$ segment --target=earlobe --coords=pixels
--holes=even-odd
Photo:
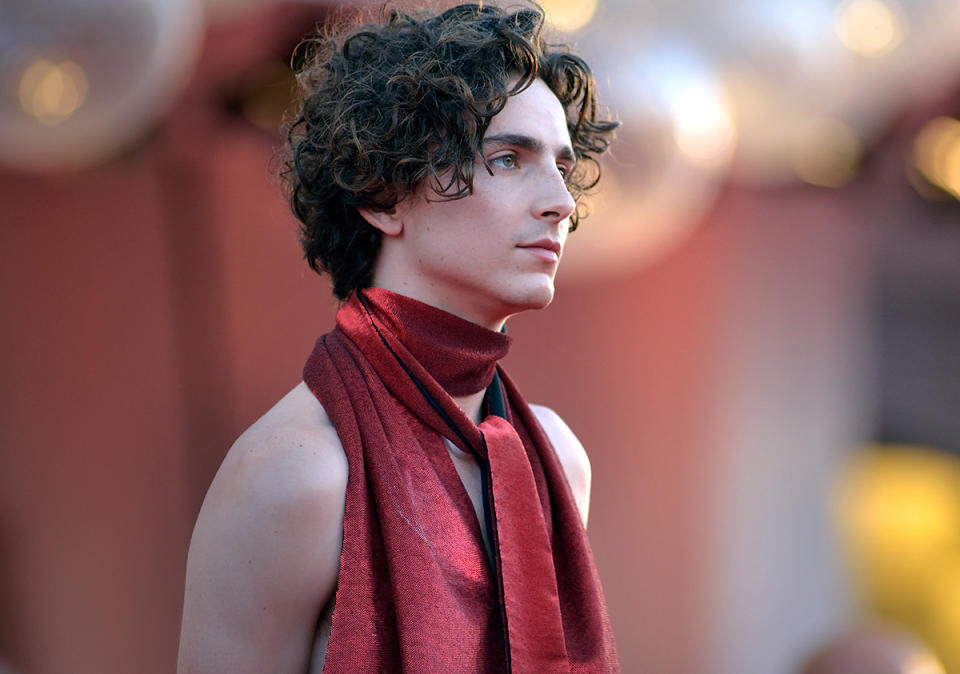
[[[403,225],[402,210],[398,204],[388,211],[365,208],[357,208],[359,214],[372,226],[381,231],[384,235],[391,236],[397,236],[401,234],[403,230]]]

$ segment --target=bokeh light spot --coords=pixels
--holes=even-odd
[[[927,123],[918,134],[914,142],[914,162],[916,167],[927,180],[960,200],[960,121],[947,117],[938,117]]]
[[[544,10],[550,24],[561,31],[572,32],[580,29],[588,25],[595,15],[599,0],[541,0],[540,4]]]
[[[854,53],[869,57],[881,56],[894,50],[902,44],[907,31],[905,19],[895,6],[881,0],[848,0],[837,7],[835,29],[843,44]]]
[[[69,119],[85,101],[88,88],[87,76],[82,67],[70,60],[57,63],[47,59],[38,59],[30,64],[24,71],[20,79],[19,88],[19,98],[22,110],[43,125],[57,125]]]
[[[827,118],[809,120],[798,128],[790,149],[790,164],[796,175],[803,181],[813,185],[836,188],[845,184],[856,175],[862,153],[861,144],[854,130],[841,121]]]
[[[929,620],[931,641],[938,649],[947,671],[956,672],[960,666],[960,640],[956,639],[960,631],[960,551],[955,550],[953,556],[948,558],[931,570],[929,583],[925,592],[928,603],[926,614]]]
[[[865,604],[882,615],[895,617],[927,637],[926,621],[921,619],[931,609],[926,595],[933,582],[940,583],[935,592],[945,593],[947,588],[937,577],[937,573],[960,549],[960,459],[945,452],[910,446],[888,446],[860,453],[848,464],[840,483],[836,504],[839,526],[846,545],[854,580]]]
[[[913,657],[904,664],[903,670],[903,674],[946,674],[942,665],[932,656],[928,654],[920,654]]]
[[[724,167],[729,161],[735,148],[736,134],[736,127],[731,115],[720,100],[703,92],[697,92],[674,106],[674,134],[677,147],[683,156],[695,166],[710,169]]]

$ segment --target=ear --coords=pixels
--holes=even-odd
[[[401,204],[398,204],[391,209],[387,211],[368,208],[365,207],[357,209],[360,215],[372,226],[381,231],[384,235],[391,236],[397,236],[401,234],[403,230],[403,221]]]

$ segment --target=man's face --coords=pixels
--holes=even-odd
[[[568,230],[568,219],[576,205],[563,180],[575,163],[562,105],[546,84],[538,79],[524,91],[509,98],[503,110],[491,120],[482,149],[492,176],[477,158],[473,193],[462,199],[442,202],[428,187],[402,201],[397,208],[397,216],[402,222],[402,230],[396,236],[385,236],[374,283],[498,330],[506,317],[521,310],[546,307],[554,296],[554,279]]]

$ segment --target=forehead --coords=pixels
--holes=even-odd
[[[541,79],[536,79],[531,85],[518,94],[509,97],[503,109],[492,118],[485,135],[489,136],[507,133],[514,133],[526,135],[540,140],[550,148],[569,147],[571,143],[567,126],[565,111],[556,96]]]

